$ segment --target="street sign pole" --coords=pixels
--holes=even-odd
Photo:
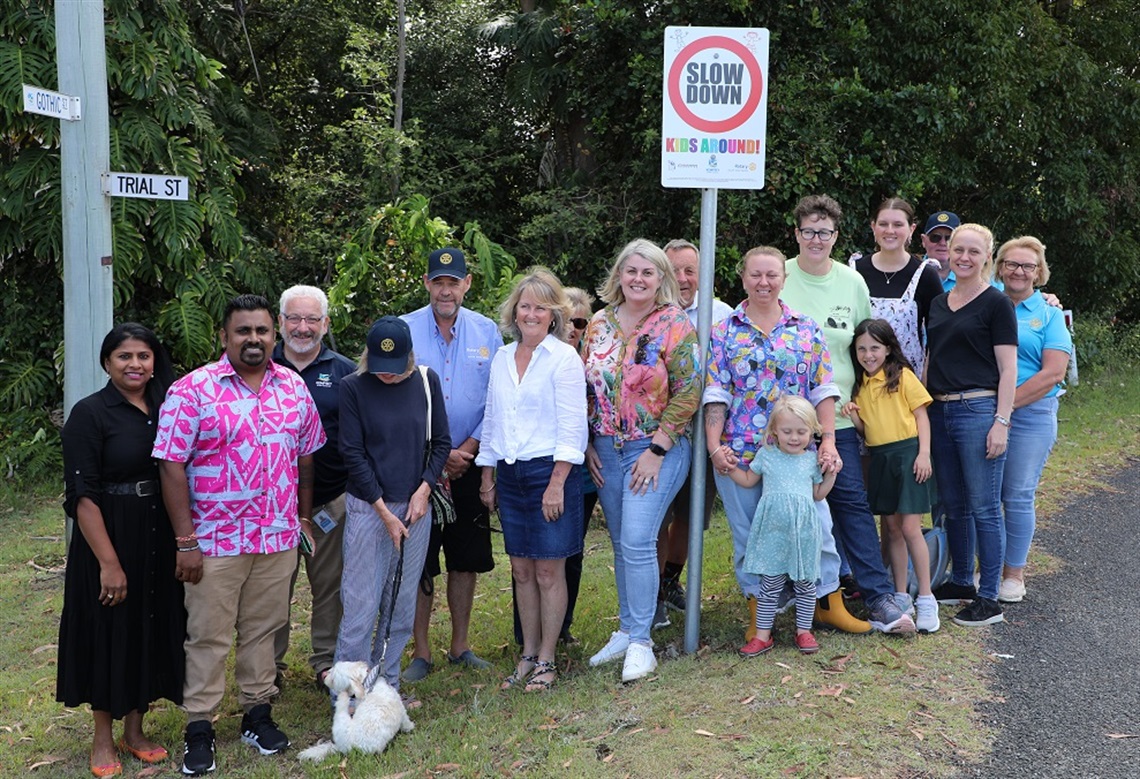
[[[689,552],[686,579],[686,601],[684,643],[684,652],[691,654],[698,649],[703,558],[705,491],[716,487],[707,483],[707,452],[704,425],[704,404],[700,403],[694,419],[690,497]],[[717,193],[716,188],[703,188],[702,192],[701,209],[699,275],[698,290],[706,290],[698,298],[698,337],[700,356],[698,369],[703,377],[708,354],[711,331],[716,241]]]
[[[61,174],[63,226],[64,300],[64,408],[67,415],[78,400],[97,391],[106,381],[98,358],[102,340],[112,325],[112,243],[110,201],[103,193],[100,174],[109,170],[109,123],[103,4],[89,0],[56,0],[55,9],[58,80],[60,93],[78,97],[82,108],[82,120],[61,122]]]

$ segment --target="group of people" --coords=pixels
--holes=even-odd
[[[878,250],[847,265],[831,259],[842,214],[832,198],[815,195],[795,207],[795,258],[766,245],[746,251],[738,269],[745,298],[735,309],[714,299],[714,330],[703,362],[696,337],[698,251],[690,242],[633,240],[619,252],[598,292],[603,307],[538,266],[517,281],[494,322],[462,305],[472,282],[460,249],[440,249],[427,258],[427,307],[373,323],[358,362],[327,347],[328,301],[321,289],[298,285],[283,292],[276,327],[266,298],[239,295],[225,308],[221,359],[174,381],[165,351],[151,331],[133,322],[115,327],[102,344],[108,386],[75,406],[64,429],[66,508],[79,527],[69,550],[56,697],[68,706],[91,703],[95,727],[90,769],[96,777],[121,773],[120,753],[157,763],[169,755],[141,729],[150,701],[166,697],[187,711],[182,773],[200,775],[215,769],[213,717],[225,690],[225,659],[237,635],[235,678],[242,708],[241,739],[267,755],[290,746],[271,714],[289,640],[289,606],[302,552],[313,598],[311,666],[319,689],[334,662],[367,660],[396,690],[433,672],[428,632],[441,550],[446,564],[451,667],[488,668],[468,638],[477,574],[493,569],[490,516],[497,511],[512,572],[519,660],[500,688],[542,692],[557,683],[556,644],[570,641],[587,523],[599,503],[613,547],[618,628],[589,660],[591,667],[621,660],[623,682],[644,678],[658,666],[650,633],[686,600],[679,580],[687,550],[692,423],[702,405],[711,473],[732,533],[736,580],[751,609],[741,654],[752,657],[772,649],[774,616],[784,592],[795,595],[797,649],[818,652],[813,623],[853,633],[938,631],[938,600],[968,603],[954,621],[968,626],[1001,620],[1001,602],[1022,599],[1036,487],[1056,434],[1056,403],[1072,346],[1062,317],[1035,289],[1049,278],[1042,242],[1023,236],[1000,247],[992,286],[993,238],[987,229],[940,211],[926,223],[924,259],[907,252],[916,221],[906,201],[890,198],[871,217]],[[937,500],[944,506],[954,563],[952,580],[932,592],[920,521]],[[868,620],[849,613],[840,583],[862,594]],[[919,584],[915,602],[905,593],[908,552]],[[408,640],[415,642],[408,667],[399,669]],[[115,743],[111,723],[122,718],[124,735]],[[872,512],[884,516],[881,541]]]

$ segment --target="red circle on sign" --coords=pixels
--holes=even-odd
[[[729,132],[739,127],[749,119],[759,104],[763,90],[763,77],[755,57],[743,44],[723,36],[712,36],[695,41],[683,48],[674,61],[669,73],[668,90],[670,101],[680,118],[696,130],[712,133]],[[719,121],[704,119],[692,112],[681,98],[680,83],[681,72],[689,60],[698,53],[708,48],[723,48],[738,56],[747,68],[753,87],[749,96],[742,108],[734,115]]]

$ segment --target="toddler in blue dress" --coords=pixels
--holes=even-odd
[[[814,451],[809,450],[814,435],[821,432],[815,409],[805,398],[785,394],[777,400],[770,412],[763,447],[756,453],[749,470],[733,469],[729,476],[741,487],[752,488],[763,479],[763,493],[755,512],[747,544],[743,568],[762,577],[756,612],[756,636],[739,650],[743,656],[752,657],[768,651],[774,644],[771,634],[779,595],[789,581],[793,582],[796,604],[796,645],[803,654],[814,654],[819,648],[811,630],[815,606],[815,581],[818,577],[821,539],[815,501],[823,500],[835,484],[835,472],[822,474]]]

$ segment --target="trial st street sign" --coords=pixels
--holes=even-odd
[[[80,98],[63,94],[31,85],[23,84],[22,89],[25,112],[38,114],[70,121],[77,121],[81,118],[80,113]]]
[[[164,200],[188,200],[189,189],[187,177],[120,172],[103,173],[103,190],[108,196]]]
[[[666,187],[753,189],[763,188],[766,150],[766,115],[769,30],[759,28],[672,27],[666,28],[664,50],[661,157],[661,183]]]

